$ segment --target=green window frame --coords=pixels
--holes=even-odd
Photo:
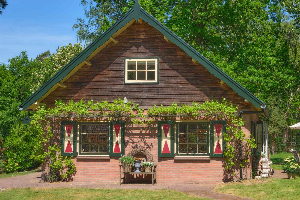
[[[81,122],[83,123],[79,123],[79,155],[109,155],[109,146],[110,126],[110,122]],[[86,152],[81,151],[83,150],[84,148]],[[106,129],[105,125],[107,125]],[[106,151],[102,150],[106,149]]]
[[[158,84],[159,82],[159,58],[157,57],[147,57],[143,58],[125,58],[124,61],[124,84]]]
[[[209,123],[207,122],[178,122],[176,128],[176,155],[181,156],[205,156],[209,155]],[[206,152],[200,152],[199,148],[200,149],[203,150],[203,148],[200,148],[205,144],[206,146],[205,148]],[[182,151],[180,152],[181,148],[185,147],[186,145],[186,152]],[[194,149],[192,151],[192,147],[196,147],[196,154]],[[194,130],[196,126],[196,131],[191,131],[193,126]],[[203,138],[207,141],[203,142],[202,143]],[[184,128],[184,125],[186,125],[186,128]]]
[[[66,156],[77,156],[77,122],[75,121],[62,121],[61,124],[61,155]],[[73,139],[73,143],[71,147],[72,149],[72,153],[65,152],[66,147],[65,142],[66,135],[67,133],[66,126],[70,126],[72,127],[72,131],[71,131],[73,135],[72,134]]]
[[[174,128],[175,124],[174,121],[159,121],[158,124],[158,157],[174,157]],[[162,142],[166,140],[168,141],[164,136],[163,134],[164,131],[162,130],[164,125],[169,125],[169,145],[171,145],[168,148],[170,152],[171,153],[162,153],[164,149],[164,145],[162,145]]]

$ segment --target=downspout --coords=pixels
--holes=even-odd
[[[264,104],[260,106],[262,109],[262,111],[240,111],[238,116],[240,117],[238,118],[241,118],[243,114],[254,114],[265,113],[264,110],[266,108],[266,104],[265,106]],[[242,142],[240,142],[239,152],[240,160],[242,156]],[[242,166],[240,164],[240,180],[244,179],[243,178],[242,170]],[[241,130],[241,126],[239,126],[239,130]]]

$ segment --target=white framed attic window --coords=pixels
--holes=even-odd
[[[158,82],[158,68],[159,70],[158,58],[125,58],[125,84],[157,84]]]

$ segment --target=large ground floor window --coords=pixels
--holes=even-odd
[[[222,157],[223,155],[225,145],[223,141],[223,134],[226,130],[226,122],[224,121],[190,122],[160,121],[158,123],[158,153],[159,157],[174,157],[175,155],[180,156],[201,156]]]
[[[209,124],[205,122],[200,122],[198,123],[178,123],[177,126],[177,139],[178,137],[177,144],[177,152],[179,155],[182,154],[208,154],[208,143],[209,137],[208,139],[209,128],[208,130]]]
[[[109,123],[83,123],[81,124],[80,125],[80,144],[79,142],[80,150],[80,154],[108,154],[109,152]]]

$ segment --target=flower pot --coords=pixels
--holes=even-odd
[[[134,172],[142,172],[139,170],[141,166],[141,161],[136,161],[135,163],[136,171]]]
[[[296,173],[293,173],[289,172],[288,175],[288,179],[295,179],[296,177]]]
[[[123,164],[122,167],[123,167],[123,171],[126,172],[131,172],[132,168],[132,166],[127,164]]]
[[[151,172],[151,167],[150,166],[146,166],[145,168],[145,172]]]

